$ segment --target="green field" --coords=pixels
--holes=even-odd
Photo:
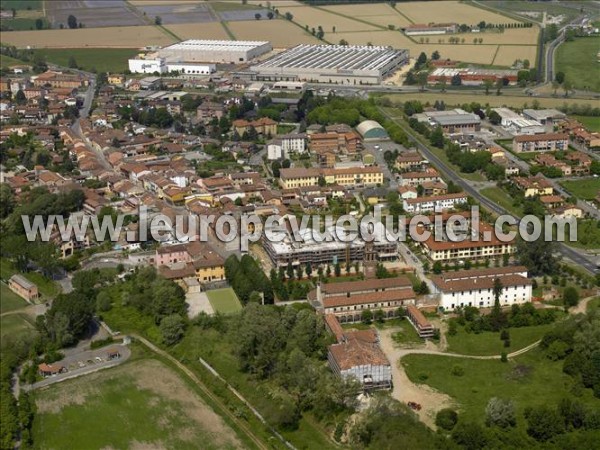
[[[514,205],[514,199],[507,193],[502,189],[498,187],[489,187],[480,190],[480,193],[515,215],[521,217],[523,214],[522,207]]]
[[[600,117],[582,116],[573,116],[573,117],[586,127],[589,131],[594,132],[600,132]]]
[[[23,314],[10,314],[12,315],[7,315],[0,318],[0,338],[3,346],[6,340],[16,339],[22,336],[32,335],[34,332],[34,328],[28,317]]]
[[[561,44],[556,51],[556,72],[560,71],[564,72],[566,77],[572,84],[573,88],[583,90],[585,89],[600,92],[600,65],[597,61],[597,54],[600,48],[600,37],[586,37],[584,38],[577,38],[573,41]]]
[[[249,4],[242,4],[242,2],[224,1],[211,1],[210,6],[214,11],[221,12],[233,11],[248,10],[253,10],[264,9],[257,5]]]
[[[577,198],[587,200],[592,200],[596,198],[600,192],[600,178],[590,178],[592,179],[576,180],[565,180],[560,183],[564,188]]]
[[[242,309],[241,303],[232,288],[226,288],[222,289],[218,289],[205,292],[213,309],[217,312],[227,314],[237,312]]]
[[[29,304],[26,301],[10,290],[6,284],[2,283],[0,285],[0,313],[3,313],[23,308]]]
[[[2,24],[4,28],[13,31],[17,31],[36,30],[36,19],[30,18],[21,18],[17,17],[13,19],[3,20]],[[46,21],[44,21],[44,27],[47,27],[48,25]]]
[[[71,49],[40,49],[35,51],[45,56],[48,62],[63,66],[68,67],[70,57],[73,57],[79,67],[85,70],[91,70],[95,68],[98,72],[108,72],[115,73],[122,72],[128,68],[128,59],[136,55],[138,51],[137,49],[92,49],[75,48]]]
[[[152,448],[205,449],[235,448],[241,445],[234,432],[211,409],[178,374],[156,359],[140,359],[126,362],[121,366],[57,384],[48,389],[36,392],[35,397],[37,409],[33,426],[33,440],[36,448]]]
[[[41,10],[42,6],[42,0],[2,0],[2,8],[6,10],[14,9],[18,11],[19,10],[24,10],[28,9],[35,10]]]
[[[484,360],[427,355],[410,355],[401,359],[410,379],[417,383],[426,376],[426,384],[451,396],[458,403],[459,413],[464,419],[481,422],[488,400],[494,396],[514,400],[520,425],[524,424],[523,411],[527,406],[542,405],[554,406],[564,397],[572,396],[570,391],[576,380],[562,372],[562,361],[553,362],[538,348],[524,354],[506,363],[495,360]],[[585,389],[578,400],[591,404],[597,403],[590,389]],[[459,377],[451,374],[453,366],[461,366],[464,370],[464,375]]]
[[[453,353],[488,356],[489,355],[499,355],[504,351],[508,353],[516,351],[529,345],[540,339],[547,332],[555,325],[553,324],[535,326],[514,328],[509,329],[511,347],[504,347],[504,343],[500,338],[500,333],[492,332],[483,332],[478,334],[465,332],[463,327],[458,327],[458,333],[453,336],[447,336],[448,346],[447,351]]]
[[[2,55],[0,55],[0,67],[4,68],[15,65],[21,65],[28,64],[22,61],[8,56]]]

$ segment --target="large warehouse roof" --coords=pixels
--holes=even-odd
[[[363,138],[367,139],[372,138],[386,138],[388,137],[387,133],[383,127],[377,122],[372,120],[365,120],[359,124],[356,128]]]
[[[188,50],[211,51],[241,51],[246,50],[270,43],[267,41],[242,41],[220,40],[198,40],[190,39],[164,48],[170,50]]]

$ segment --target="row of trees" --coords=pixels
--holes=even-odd
[[[253,303],[260,303],[264,300],[265,304],[273,304],[273,288],[269,279],[264,273],[261,267],[252,256],[246,254],[240,259],[235,255],[229,256],[225,262],[225,276],[236,293],[242,304]]]

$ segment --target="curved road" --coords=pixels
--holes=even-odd
[[[385,115],[388,119],[398,124],[404,131],[416,144],[421,152],[446,177],[462,187],[465,192],[470,196],[474,198],[483,206],[487,209],[499,215],[511,215],[518,223],[521,219],[515,216],[499,205],[486,197],[477,190],[472,183],[462,178],[447,164],[420,141],[420,137],[411,129],[403,123],[398,121],[382,108],[378,108],[381,113]],[[597,272],[596,262],[568,246],[559,242],[557,245],[557,249],[561,254],[589,271],[593,274]]]

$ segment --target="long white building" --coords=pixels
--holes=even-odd
[[[447,310],[454,310],[459,307],[471,306],[476,307],[492,307],[495,302],[493,290],[495,279],[499,279],[503,287],[500,297],[501,306],[509,306],[515,304],[521,304],[532,301],[532,280],[527,277],[527,268],[522,266],[511,266],[501,268],[479,269],[447,272],[431,278],[435,289],[434,293],[440,295],[439,306]]]
[[[190,39],[164,48],[158,51],[160,57],[166,58],[170,61],[199,62],[226,63],[236,64],[248,62],[272,50],[271,42],[265,41],[241,41],[219,40],[200,40]]]
[[[415,214],[419,214],[433,212],[441,212],[446,210],[455,208],[459,204],[467,203],[467,195],[463,193],[452,193],[450,194],[404,199],[403,204],[404,210],[408,213]]]
[[[251,79],[274,81],[280,80],[291,81],[308,81],[344,84],[377,84],[409,61],[409,50],[380,46],[307,45],[303,44],[278,54],[250,68]]]

